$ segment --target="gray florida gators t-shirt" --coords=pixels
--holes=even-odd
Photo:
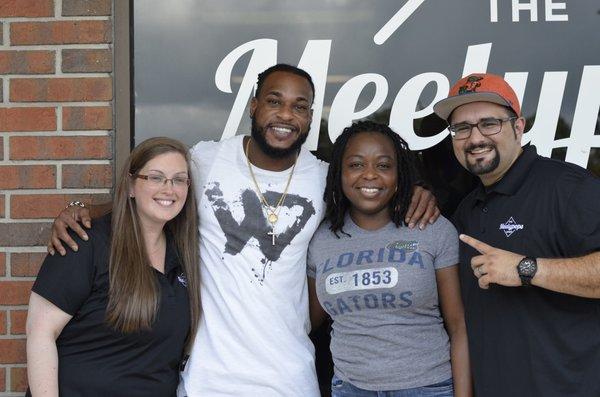
[[[330,344],[336,376],[366,390],[397,390],[428,385],[443,381],[451,377],[449,340],[440,314],[435,270],[458,264],[458,238],[456,230],[446,218],[440,217],[436,223],[423,230],[396,227],[392,222],[377,231],[362,230],[347,215],[344,228],[350,237],[338,232],[339,239],[330,231],[328,222],[323,222],[313,237],[308,251],[308,275],[315,279],[318,298],[322,306],[333,320]]]

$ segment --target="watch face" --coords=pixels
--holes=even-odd
[[[521,275],[528,276],[532,276],[535,272],[537,269],[537,265],[535,261],[535,260],[528,258],[524,258],[519,264],[519,274]]]

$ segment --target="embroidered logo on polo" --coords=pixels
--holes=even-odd
[[[239,197],[235,198],[225,197],[218,182],[212,182],[207,185],[205,194],[211,204],[213,211],[226,238],[226,242],[223,253],[234,256],[240,253],[250,240],[254,239],[258,244],[258,248],[264,257],[257,266],[252,268],[255,279],[262,285],[274,261],[279,259],[282,252],[305,226],[309,220],[316,212],[311,200],[294,194],[287,194],[279,216],[294,220],[291,224],[283,225],[282,230],[276,229],[277,237],[276,244],[272,245],[271,227],[266,218],[260,202],[255,192],[251,189],[242,190]],[[275,202],[281,197],[281,192],[266,191],[262,193],[268,202]],[[240,215],[244,216],[240,221],[236,220]],[[239,209],[240,204],[244,213]]]
[[[525,226],[521,224],[517,224],[512,216],[508,219],[508,221],[504,223],[500,223],[499,230],[501,230],[505,233],[506,237],[510,237],[514,232],[518,230],[522,230]]]
[[[184,273],[182,273],[177,276],[177,280],[185,287],[187,288],[187,279]]]

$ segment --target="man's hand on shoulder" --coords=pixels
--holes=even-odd
[[[53,256],[57,250],[62,256],[66,255],[66,250],[63,245],[63,242],[70,247],[73,251],[77,251],[79,247],[69,234],[68,229],[72,229],[78,236],[84,240],[88,241],[88,236],[81,224],[87,228],[91,228],[91,221],[90,212],[88,208],[77,205],[73,205],[65,208],[54,221],[51,232],[50,240],[47,247],[48,253]]]
[[[414,185],[411,200],[405,217],[405,221],[410,229],[414,227],[418,224],[419,229],[424,229],[428,223],[433,225],[440,215],[440,211],[437,205],[437,200],[431,191],[421,186]]]

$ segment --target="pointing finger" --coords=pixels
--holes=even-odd
[[[461,234],[459,237],[461,241],[462,241],[472,247],[478,251],[482,254],[485,254],[489,252],[493,247],[474,238],[464,234]]]

